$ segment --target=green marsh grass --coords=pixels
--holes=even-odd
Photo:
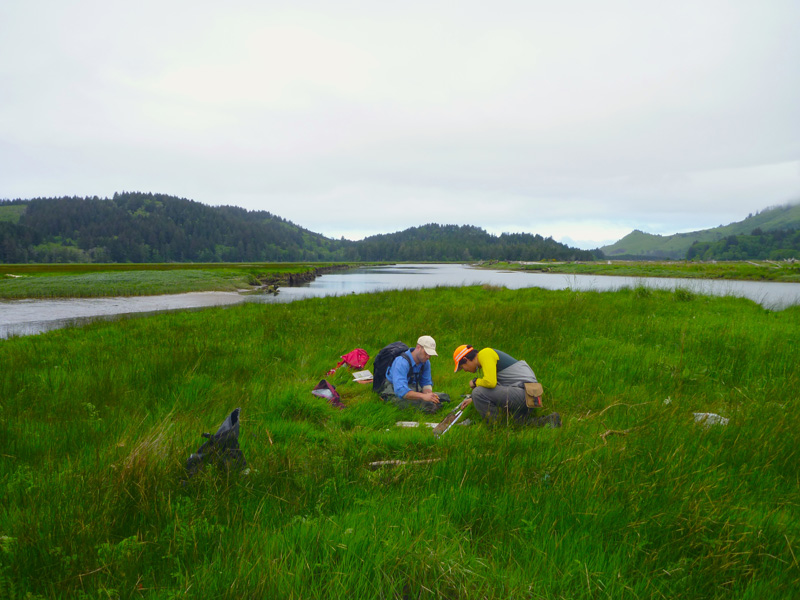
[[[800,387],[800,307],[772,313],[749,301],[635,289],[611,293],[473,288],[397,292],[306,300],[289,304],[250,304],[100,323],[0,343],[0,598],[791,598],[800,586],[800,544],[797,391]],[[397,429],[395,422],[423,417],[384,404],[343,368],[331,377],[348,408],[339,411],[309,392],[345,352],[360,346],[374,356],[382,345],[398,339],[413,342],[422,332],[435,336],[440,354],[433,361],[435,387],[457,397],[467,391],[467,375],[452,373],[451,350],[463,343],[496,347],[529,361],[545,388],[545,413],[556,409],[564,418],[561,430],[488,426],[469,408],[474,425],[454,428],[438,441],[427,428]],[[183,486],[185,460],[236,406],[242,408],[240,441],[251,470],[247,476],[227,476],[209,468]],[[730,419],[728,425],[707,427],[694,421],[693,412],[713,412]],[[371,470],[373,460],[437,461]]]
[[[331,268],[334,263],[179,263],[133,264],[118,263],[114,264],[52,264],[2,265],[0,273],[0,299],[74,297],[126,296],[168,294],[202,291],[226,291],[245,290],[262,283],[267,279],[294,274],[312,272],[320,268]]]
[[[686,261],[607,261],[599,260],[594,262],[571,262],[567,263],[553,262],[530,263],[506,262],[487,264],[488,268],[502,268],[520,270],[573,274],[626,276],[631,277],[652,277],[718,279],[765,281],[800,282],[800,262],[758,260],[754,261],[732,261],[710,262]]]

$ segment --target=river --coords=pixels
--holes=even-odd
[[[78,325],[93,320],[115,318],[123,315],[144,314],[175,310],[192,309],[249,302],[289,302],[311,297],[365,293],[396,289],[416,289],[441,286],[495,285],[513,289],[536,287],[553,290],[568,289],[583,291],[610,291],[641,286],[671,290],[680,288],[702,295],[726,295],[748,298],[771,310],[781,310],[789,306],[800,304],[800,283],[662,278],[645,278],[522,272],[472,268],[466,265],[450,264],[404,264],[376,267],[365,267],[323,275],[306,285],[281,288],[278,294],[240,294],[233,292],[207,292],[153,296],[71,299],[0,301],[0,338],[35,334],[62,327]]]

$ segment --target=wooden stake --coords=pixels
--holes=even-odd
[[[383,467],[391,467],[403,465],[411,465],[428,464],[440,461],[441,457],[432,459],[409,461],[398,460],[376,461],[368,464],[368,468],[371,470],[376,470]]]

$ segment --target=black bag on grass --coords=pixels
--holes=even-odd
[[[214,464],[222,470],[227,472],[235,470],[241,470],[245,468],[247,463],[239,446],[238,440],[239,434],[239,418],[240,408],[236,408],[223,422],[215,434],[203,433],[202,436],[208,440],[194,453],[190,455],[186,466],[187,478],[196,475],[206,464]]]

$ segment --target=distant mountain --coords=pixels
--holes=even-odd
[[[429,224],[396,233],[374,236],[358,242],[329,239],[265,211],[250,211],[232,206],[212,207],[190,200],[152,193],[127,192],[115,194],[112,199],[66,197],[0,201],[0,263],[135,262],[301,262],[411,261],[532,260],[550,259],[569,260],[593,260],[590,252],[572,248],[548,238],[530,234],[504,234],[496,237],[477,227]]]
[[[615,258],[684,259],[694,243],[713,243],[732,236],[749,235],[754,231],[759,230],[763,232],[795,230],[800,229],[800,203],[783,205],[769,208],[748,217],[744,220],[715,228],[665,236],[650,234],[636,230],[613,244],[599,248],[607,258]]]

